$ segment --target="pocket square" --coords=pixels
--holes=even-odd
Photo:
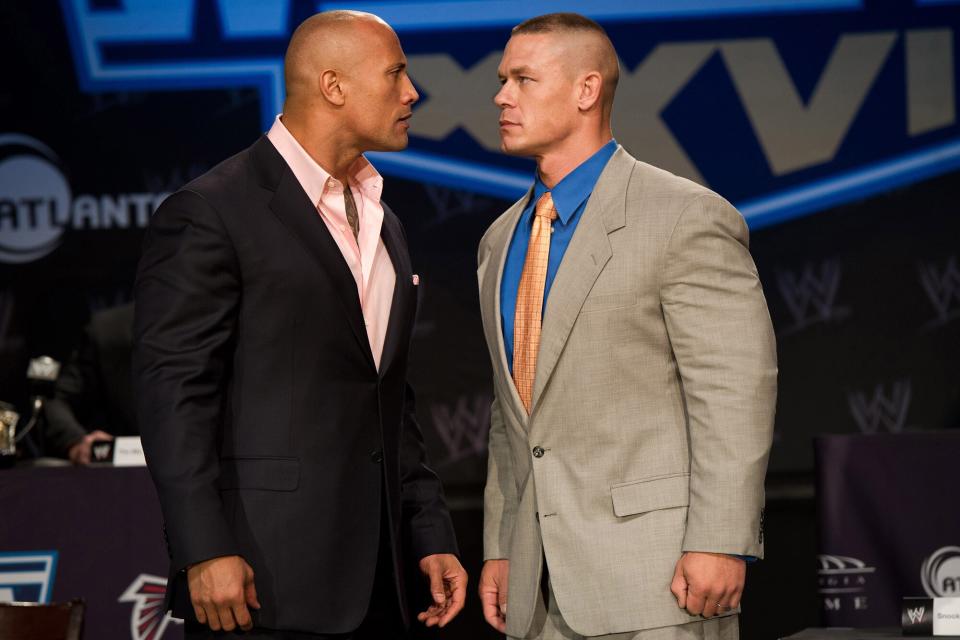
[[[412,277],[412,282],[414,286],[418,286],[420,282],[420,278],[418,274],[413,274]]]

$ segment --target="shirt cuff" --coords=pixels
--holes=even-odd
[[[733,554],[729,554],[733,557],[739,558],[749,564],[757,561],[757,557],[753,556],[748,556]]]

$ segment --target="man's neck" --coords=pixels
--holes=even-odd
[[[592,156],[613,138],[608,130],[605,134],[597,135],[572,137],[566,140],[561,147],[537,157],[538,171],[540,179],[548,189],[552,189],[570,173]]]
[[[350,169],[363,152],[340,134],[336,127],[326,127],[319,124],[306,121],[299,118],[282,116],[281,121],[290,133],[314,161],[334,178],[347,186]]]

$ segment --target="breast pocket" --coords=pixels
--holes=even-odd
[[[684,507],[689,505],[689,473],[681,473],[620,483],[611,486],[611,490],[614,513],[619,517],[635,515],[668,508]]]

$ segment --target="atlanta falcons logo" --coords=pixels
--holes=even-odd
[[[131,640],[158,640],[162,637],[167,626],[172,621],[179,624],[183,621],[173,617],[163,609],[167,580],[161,577],[145,574],[141,574],[125,591],[117,601],[122,602],[133,602],[134,606],[131,616]]]

